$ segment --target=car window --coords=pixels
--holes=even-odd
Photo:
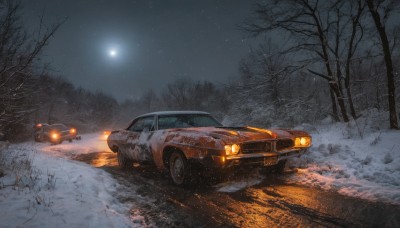
[[[158,128],[159,130],[164,129],[177,128],[181,128],[185,125],[184,124],[177,116],[160,116],[158,122]]]
[[[164,129],[177,128],[200,127],[218,126],[222,126],[220,123],[210,116],[209,115],[189,114],[180,114],[178,115],[173,115],[159,116],[158,121],[158,129],[160,130]]]
[[[128,129],[130,131],[140,132],[144,130],[153,131],[154,129],[154,116],[147,116],[149,117],[145,117],[137,119]]]
[[[222,124],[221,124],[214,119],[209,116],[205,115],[196,115],[192,117],[193,121],[194,122],[196,127],[200,127],[217,126],[222,126]]]
[[[48,132],[53,130],[60,131],[64,131],[69,130],[68,127],[62,124],[57,124],[55,125],[50,125],[43,127],[45,132]]]

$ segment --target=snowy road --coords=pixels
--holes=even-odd
[[[81,161],[104,170],[112,175],[119,185],[115,196],[120,202],[134,205],[130,211],[133,222],[138,222],[151,226],[185,227],[189,226],[204,227],[216,226],[245,227],[265,227],[281,225],[288,226],[316,226],[320,225],[329,227],[356,226],[398,227],[400,223],[400,206],[368,201],[341,195],[335,192],[306,187],[302,185],[293,184],[292,177],[297,174],[292,171],[279,176],[266,176],[257,173],[239,177],[235,180],[215,185],[206,182],[193,189],[184,189],[176,187],[162,174],[158,173],[153,166],[137,166],[131,171],[123,171],[118,168],[115,155],[107,149],[105,142],[92,135],[84,138],[81,142],[52,146],[43,147],[43,152],[56,156]]]

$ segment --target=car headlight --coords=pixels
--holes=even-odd
[[[71,128],[70,131],[71,134],[75,134],[76,133],[76,129],[75,128]]]
[[[236,144],[231,144],[233,145],[225,145],[225,154],[228,155],[234,155],[238,154],[240,150],[240,146]]]
[[[295,140],[295,147],[309,147],[311,144],[311,137],[296,137]]]
[[[51,138],[55,140],[59,138],[59,134],[55,133],[52,133],[51,136]]]

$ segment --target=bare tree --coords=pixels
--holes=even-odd
[[[357,49],[362,39],[362,27],[360,22],[363,14],[364,5],[361,0],[353,1],[349,1],[329,0],[325,1],[313,0],[288,0],[274,1],[270,0],[258,5],[255,11],[256,17],[246,22],[244,26],[245,30],[256,36],[273,32],[280,31],[280,35],[284,38],[288,38],[288,47],[284,52],[291,53],[298,53],[297,57],[300,65],[313,67],[309,69],[310,73],[327,81],[332,107],[332,113],[334,118],[338,120],[338,111],[340,111],[343,121],[347,122],[349,120],[347,112],[346,99],[350,105],[351,116],[356,117],[354,105],[352,101],[351,91],[350,74],[349,69]],[[344,80],[347,94],[347,99],[344,95],[342,84]],[[320,73],[321,69],[324,69],[325,73]]]
[[[336,65],[337,71],[340,79],[344,78],[344,82],[346,90],[349,107],[351,116],[356,120],[357,117],[354,105],[353,98],[351,91],[351,76],[350,72],[351,66],[354,60],[353,58],[357,50],[359,45],[361,44],[364,32],[364,28],[361,24],[361,20],[363,19],[363,14],[365,7],[365,3],[361,0],[356,0],[358,1],[339,2],[333,6],[336,13],[336,24],[335,28],[336,32],[336,42],[335,49],[334,53],[337,60]],[[347,53],[344,53],[344,57],[341,57],[339,49],[341,46],[342,39],[345,44],[347,48]],[[344,76],[342,72],[341,65],[344,65]],[[345,62],[341,64],[340,59],[343,58]],[[345,11],[341,10],[344,8],[348,9]],[[349,36],[344,34],[346,33],[350,34]]]
[[[36,76],[35,62],[43,48],[48,44],[49,40],[55,33],[62,23],[60,23],[48,28],[45,32],[41,33],[33,34],[28,35],[24,29],[19,17],[20,7],[20,3],[10,0],[0,1],[0,94],[0,131],[4,131],[4,129],[11,129],[10,126],[18,124],[24,121],[29,114],[33,112],[35,108],[29,100],[31,95],[36,92],[35,88]]]
[[[144,105],[146,108],[146,112],[150,112],[150,111],[154,110],[154,109],[157,104],[158,100],[159,100],[157,95],[153,90],[149,89],[150,90],[147,90],[141,98],[142,102],[143,100]]]
[[[164,90],[162,96],[163,101],[167,108],[168,109],[189,109],[191,108],[190,101],[190,97],[192,96],[192,92],[194,84],[191,80],[187,79],[178,79],[173,82],[168,84]]]
[[[278,104],[284,96],[283,92],[290,90],[288,78],[290,74],[298,68],[289,64],[285,54],[280,53],[278,49],[274,48],[275,45],[270,40],[259,45],[257,49],[252,50],[247,58],[241,60],[239,68],[241,78],[237,88],[240,93],[241,100],[245,100],[251,97],[256,98],[261,102]]]
[[[390,126],[391,129],[399,129],[398,121],[397,119],[396,104],[395,81],[393,64],[391,50],[388,36],[386,32],[386,26],[387,21],[390,17],[394,10],[399,9],[400,2],[395,0],[366,0],[368,7],[370,13],[374,22],[376,29],[377,30],[381,41],[382,49],[386,66],[387,83],[388,93],[389,112]]]

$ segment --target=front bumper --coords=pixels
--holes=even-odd
[[[271,166],[276,165],[279,161],[287,159],[294,157],[298,157],[305,153],[307,150],[305,147],[300,149],[296,148],[297,149],[289,149],[276,152],[255,153],[251,154],[240,154],[232,156],[212,156],[204,165],[209,168],[228,168],[236,166]]]

